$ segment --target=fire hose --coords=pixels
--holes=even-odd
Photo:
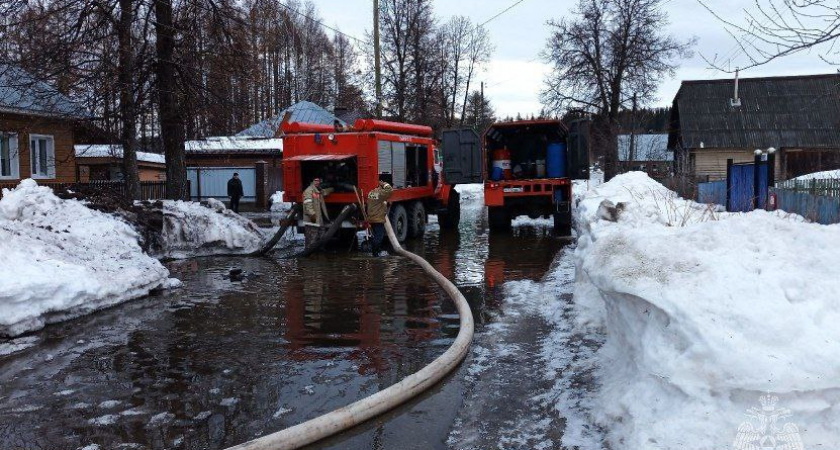
[[[456,286],[423,258],[402,248],[397,239],[389,221],[386,216],[385,228],[389,239],[395,252],[410,259],[417,264],[442,287],[455,304],[460,317],[460,328],[456,339],[446,351],[428,365],[397,383],[385,389],[351,404],[294,426],[229,448],[228,450],[290,450],[302,447],[351,428],[386,412],[408,401],[433,386],[455,369],[466,356],[474,333],[474,320],[468,303]]]

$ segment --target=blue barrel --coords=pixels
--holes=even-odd
[[[567,176],[566,145],[565,143],[550,143],[547,149],[546,172],[548,178],[563,178]]]
[[[494,181],[498,181],[502,179],[503,177],[503,170],[502,168],[497,166],[493,168],[491,175],[491,179]]]

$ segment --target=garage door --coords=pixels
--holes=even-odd
[[[190,184],[191,196],[193,200],[211,197],[220,199],[227,198],[227,183],[232,177],[234,173],[238,173],[243,185],[244,197],[241,199],[246,202],[250,202],[255,201],[256,187],[256,176],[254,167],[191,167],[186,170]]]

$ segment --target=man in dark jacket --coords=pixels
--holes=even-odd
[[[233,178],[228,181],[227,188],[227,194],[230,198],[230,209],[234,211],[235,213],[239,213],[239,204],[240,200],[244,193],[242,183],[239,177],[238,173],[234,173]]]

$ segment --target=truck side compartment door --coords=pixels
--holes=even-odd
[[[567,146],[569,154],[569,167],[568,174],[571,179],[589,179],[589,162],[590,134],[591,119],[579,119],[571,122],[569,128],[568,144]]]
[[[455,129],[442,131],[443,173],[446,184],[467,184],[483,182],[483,158],[481,140],[478,134],[473,129]]]

